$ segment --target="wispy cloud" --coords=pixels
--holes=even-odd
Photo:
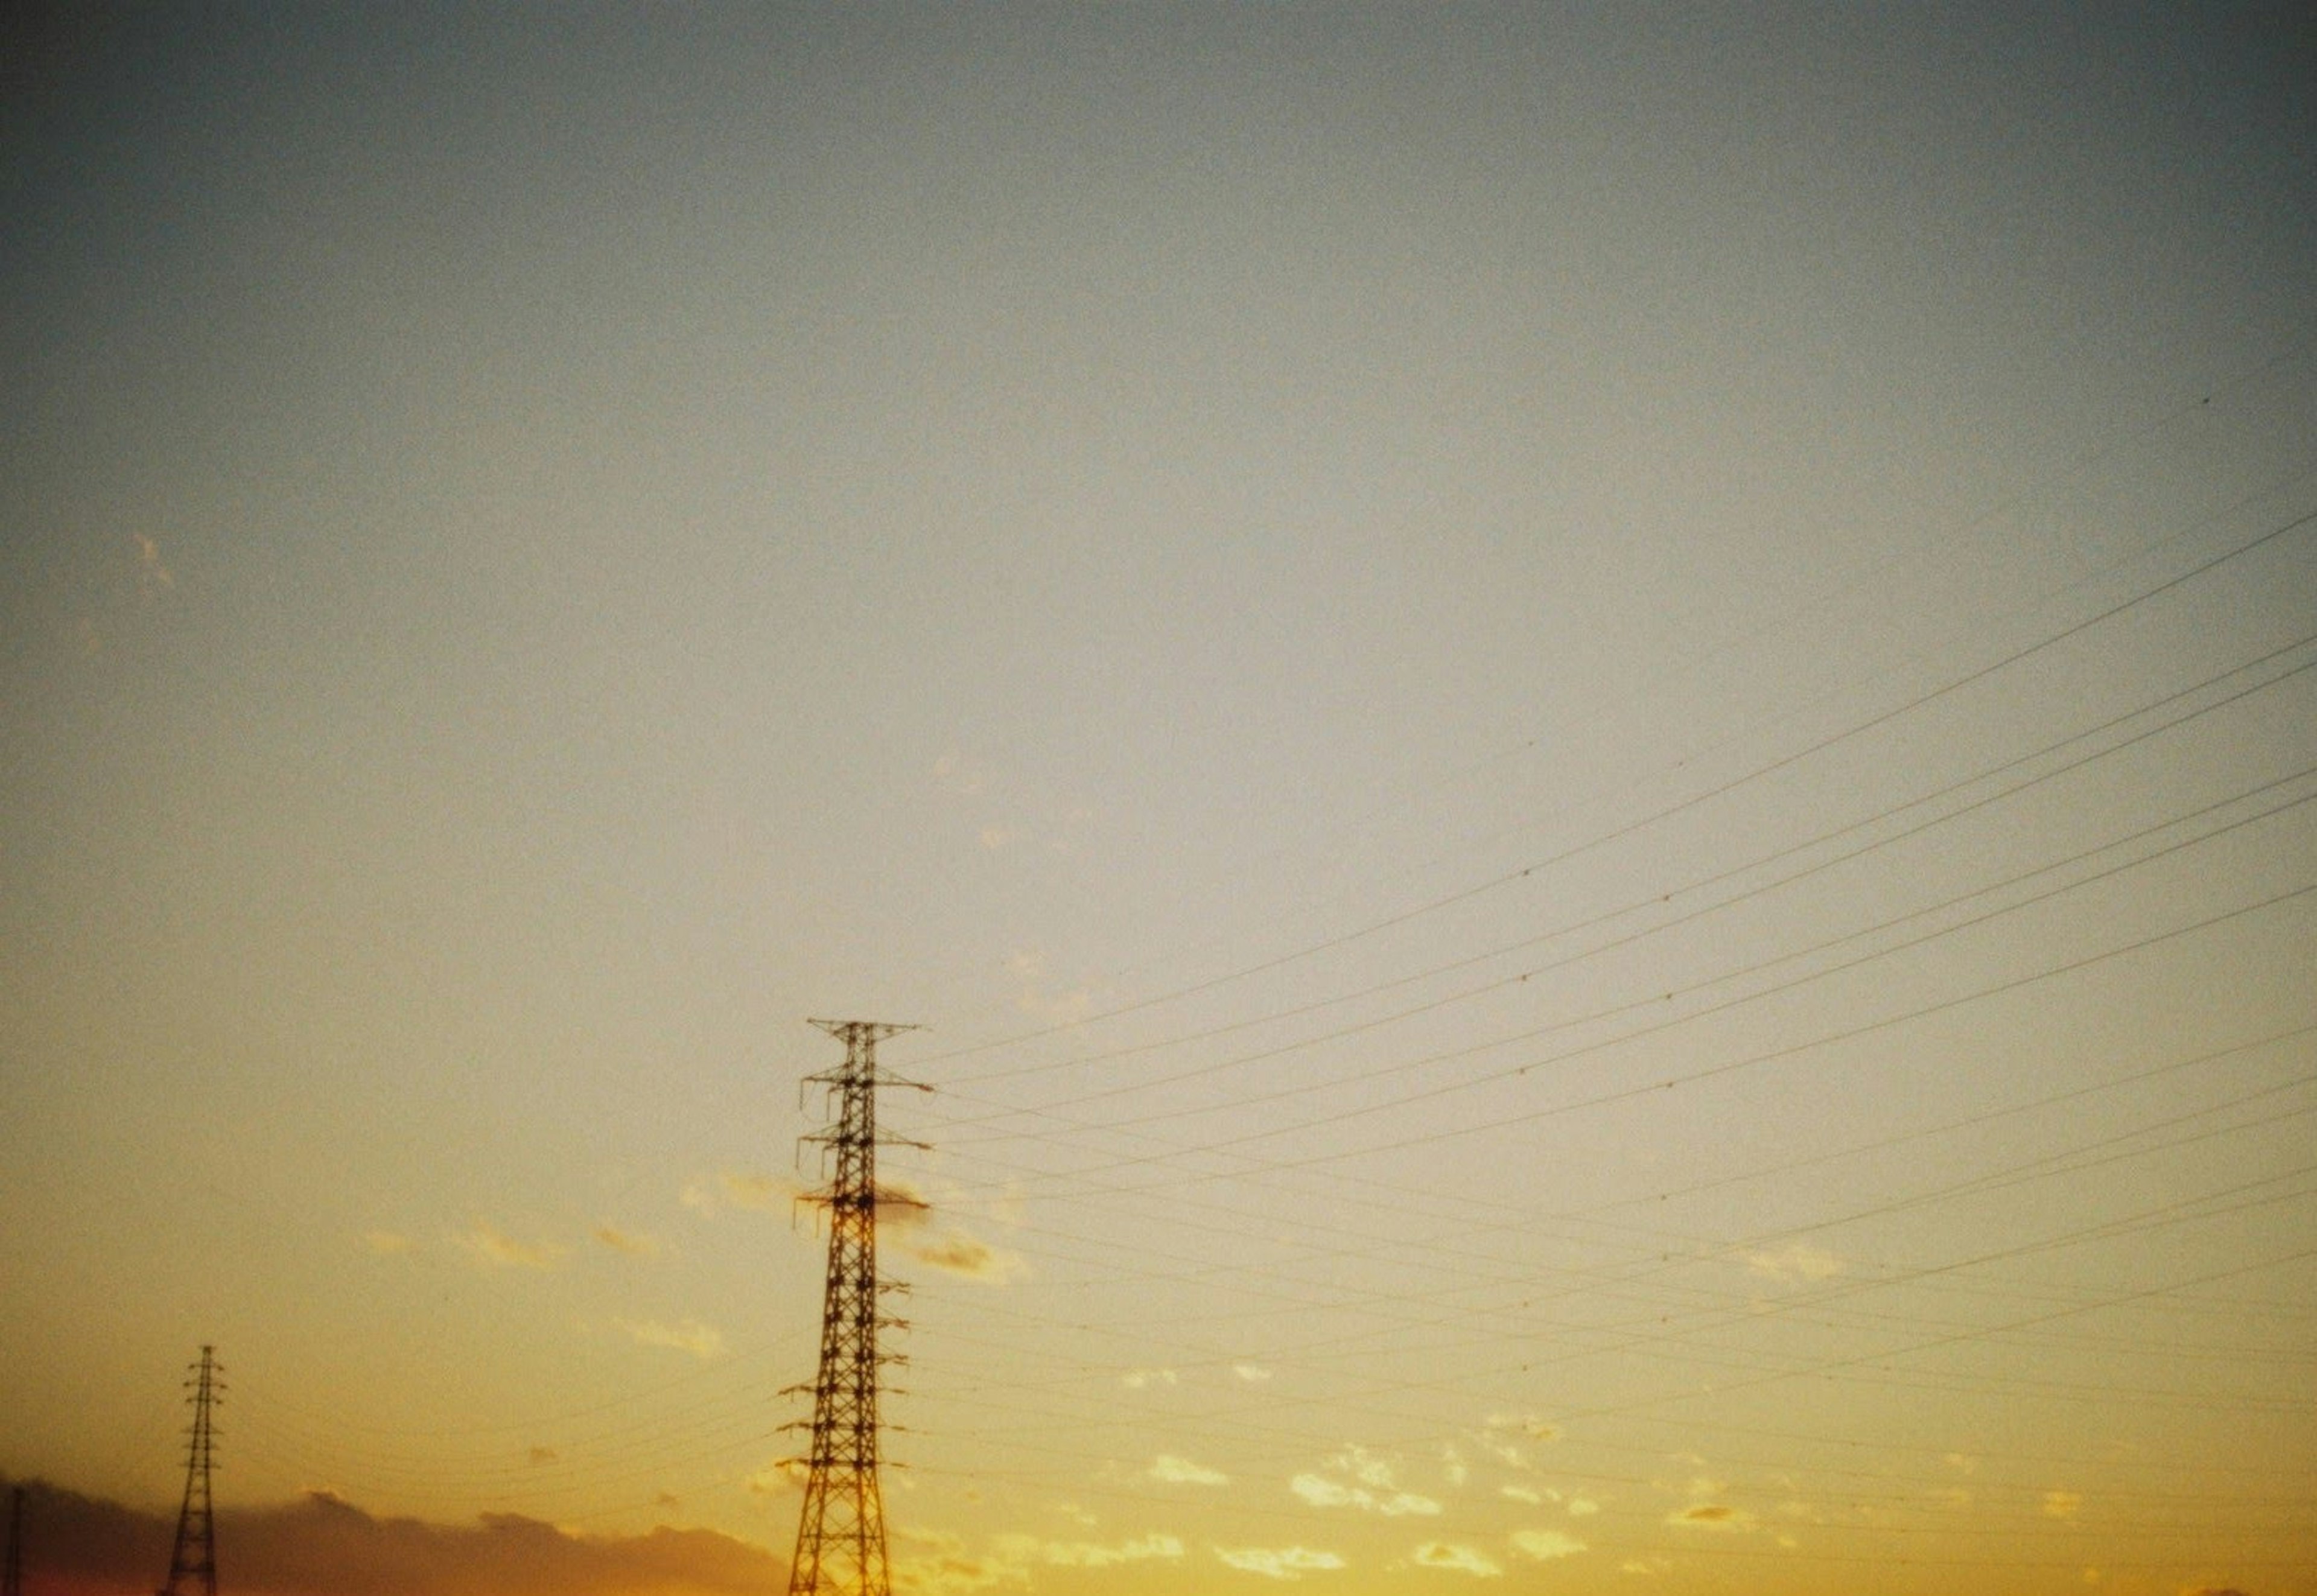
[[[2084,1500],[2080,1493],[2068,1490],[2053,1489],[2044,1493],[2040,1511],[2044,1516],[2062,1520],[2072,1520],[2078,1516]]]
[[[1148,1472],[1149,1477],[1160,1483],[1190,1484],[1204,1486],[1221,1486],[1229,1484],[1229,1476],[1220,1471],[1176,1455],[1163,1454],[1154,1459]]]
[[[646,1233],[625,1232],[606,1224],[600,1224],[592,1231],[592,1239],[604,1248],[631,1257],[648,1258],[658,1256],[663,1248],[658,1239]]]
[[[1232,1366],[1232,1373],[1239,1381],[1251,1384],[1266,1382],[1274,1377],[1272,1369],[1250,1363],[1239,1363]]]
[[[174,589],[174,577],[163,559],[156,540],[140,533],[134,536],[139,551],[138,587],[141,599],[151,602]]]
[[[1744,1510],[1721,1503],[1701,1502],[1674,1511],[1664,1522],[1676,1528],[1735,1532],[1749,1532],[1755,1527],[1754,1517]]]
[[[488,1268],[513,1268],[543,1271],[559,1267],[569,1250],[558,1243],[543,1241],[524,1242],[507,1236],[487,1222],[479,1221],[473,1229],[452,1239],[473,1260]]]
[[[1540,1561],[1554,1560],[1580,1554],[1588,1549],[1586,1543],[1562,1531],[1555,1529],[1524,1529],[1514,1533],[1510,1538],[1514,1547],[1523,1556]]]
[[[375,1256],[390,1256],[406,1254],[413,1251],[414,1243],[410,1238],[401,1233],[379,1230],[364,1233],[360,1242],[364,1251]]]
[[[1050,977],[1042,951],[1024,948],[1010,955],[1006,964],[1019,985],[1015,1002],[1018,1010],[1045,1025],[1056,1027],[1076,1025],[1094,1008],[1095,993],[1091,988],[1060,986]]]
[[[1479,1577],[1492,1578],[1500,1576],[1503,1571],[1500,1565],[1474,1548],[1462,1545],[1439,1541],[1430,1541],[1419,1546],[1413,1554],[1414,1562],[1422,1566],[1463,1573]]]
[[[890,1233],[906,1255],[937,1270],[990,1284],[1003,1283],[1026,1272],[1026,1264],[1018,1255],[995,1246],[973,1234],[960,1220],[944,1213],[937,1219],[935,1199],[913,1184],[898,1179],[880,1181],[876,1207],[881,1230]]]
[[[726,1206],[761,1213],[786,1209],[802,1192],[802,1188],[792,1179],[765,1174],[729,1170],[693,1180],[681,1193],[681,1202],[707,1218]]]
[[[689,1319],[673,1325],[653,1321],[618,1321],[619,1327],[640,1344],[684,1351],[702,1359],[710,1359],[721,1355],[725,1345],[720,1331]]]
[[[1172,1386],[1177,1384],[1179,1376],[1175,1369],[1164,1367],[1132,1369],[1121,1376],[1121,1383],[1129,1389],[1141,1390],[1160,1385]]]
[[[1443,1510],[1439,1501],[1400,1488],[1395,1466],[1388,1460],[1355,1445],[1323,1464],[1324,1472],[1308,1472],[1294,1475],[1289,1482],[1290,1490],[1302,1501],[1316,1507],[1347,1507],[1391,1517],[1438,1515]]]
[[[1115,1546],[1079,1541],[1051,1540],[1025,1535],[1001,1535],[992,1541],[993,1553],[1001,1560],[1016,1567],[1034,1565],[1078,1568],[1104,1568],[1138,1562],[1180,1559],[1185,1554],[1184,1543],[1171,1534],[1153,1533]]]
[[[1838,1274],[1844,1267],[1842,1260],[1824,1250],[1799,1242],[1792,1242],[1781,1248],[1767,1251],[1750,1251],[1741,1254],[1749,1269],[1755,1274],[1784,1283],[1820,1281]]]
[[[1332,1552],[1310,1548],[1299,1545],[1284,1547],[1211,1547],[1214,1555],[1227,1565],[1237,1570],[1282,1581],[1298,1580],[1306,1574],[1344,1569],[1345,1559]]]
[[[745,1477],[743,1484],[750,1493],[759,1495],[778,1496],[802,1491],[810,1477],[810,1466],[804,1458],[787,1457],[776,1459]]]
[[[1026,1264],[1018,1255],[993,1246],[960,1229],[953,1228],[940,1234],[906,1242],[903,1251],[911,1258],[932,1268],[963,1278],[996,1284],[1012,1279],[1026,1271]]]

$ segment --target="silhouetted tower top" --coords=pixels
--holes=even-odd
[[[157,1596],[215,1596],[218,1590],[210,1477],[213,1460],[212,1407],[224,1390],[211,1346],[204,1344],[198,1362],[190,1367],[186,1387],[194,1415],[188,1431],[187,1475],[168,1578]]]
[[[878,1331],[902,1323],[879,1314],[879,1298],[899,1283],[879,1280],[876,1265],[875,1087],[879,1084],[917,1086],[882,1073],[875,1064],[874,1045],[884,1037],[912,1027],[864,1021],[812,1021],[846,1046],[844,1066],[807,1080],[824,1085],[837,1101],[834,1125],[812,1137],[836,1164],[830,1183],[810,1197],[828,1211],[830,1225],[819,1372],[814,1385],[808,1475],[790,1582],[790,1596],[890,1596],[890,1574],[879,1477],[879,1368],[903,1359],[879,1350]]]

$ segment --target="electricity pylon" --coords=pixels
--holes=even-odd
[[[845,1044],[846,1058],[840,1070],[807,1078],[839,1098],[835,1125],[809,1138],[835,1153],[834,1179],[807,1198],[828,1209],[830,1224],[819,1362],[813,1396],[808,1475],[790,1581],[790,1596],[890,1596],[890,1574],[879,1477],[879,1369],[904,1359],[878,1350],[878,1331],[905,1324],[880,1314],[879,1298],[899,1284],[878,1279],[874,1226],[877,1210],[875,1089],[879,1082],[929,1089],[879,1071],[873,1056],[877,1040],[913,1027],[865,1021],[814,1020],[810,1023]]]
[[[167,1582],[157,1596],[217,1596],[217,1575],[210,1478],[213,1457],[212,1405],[224,1389],[211,1346],[205,1344],[186,1384],[194,1415],[188,1433],[187,1475]]]

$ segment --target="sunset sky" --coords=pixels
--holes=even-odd
[[[689,1596],[784,1589],[818,1327],[823,1261],[799,1152],[842,1052],[808,1017],[917,1024],[882,1045],[892,1185],[882,1259],[905,1281],[885,1450],[896,1587],[908,1596],[1627,1592],[1642,1596],[2317,1594],[2317,28],[2305,6],[441,6],[13,7],[1,49],[0,406],[0,1478],[27,1484],[26,1596],[156,1590],[183,1481],[184,1367],[218,1348],[219,1562],[236,1596]]]

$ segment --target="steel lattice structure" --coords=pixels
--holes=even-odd
[[[807,1078],[838,1099],[832,1127],[809,1138],[834,1155],[834,1179],[809,1197],[830,1215],[819,1368],[814,1384],[808,1475],[790,1581],[790,1596],[890,1596],[890,1575],[879,1475],[879,1389],[881,1367],[905,1360],[879,1349],[879,1330],[903,1326],[880,1313],[880,1298],[899,1283],[880,1280],[876,1262],[876,1086],[917,1086],[881,1073],[875,1063],[875,1044],[883,1037],[914,1027],[864,1021],[812,1020],[812,1024],[845,1044],[846,1058],[840,1070]]]
[[[187,1385],[194,1416],[188,1432],[187,1475],[168,1578],[157,1596],[216,1596],[218,1586],[210,1479],[213,1457],[212,1405],[224,1389],[211,1346],[203,1344],[198,1362],[190,1367]]]

